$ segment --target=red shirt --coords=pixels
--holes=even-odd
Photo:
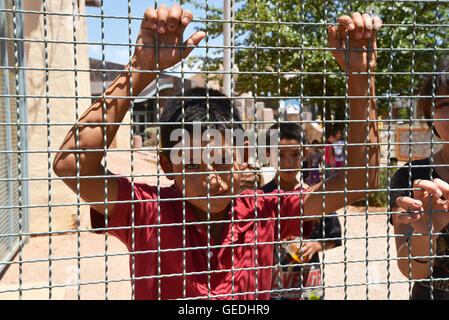
[[[331,159],[330,153],[332,149],[332,151],[334,150],[333,146],[325,146],[325,163],[330,165],[335,166],[335,162],[334,155]],[[328,143],[330,142],[325,142]],[[332,160],[332,164],[331,162]]]
[[[257,218],[255,214],[255,193],[251,190],[244,191],[234,199],[234,218],[231,222],[231,207],[228,212],[229,222],[224,227],[222,241],[216,245],[210,236],[208,252],[207,225],[197,220],[192,213],[189,203],[185,201],[185,223],[183,223],[183,203],[180,193],[175,186],[160,188],[159,198],[157,187],[134,182],[134,200],[130,202],[131,196],[131,182],[125,178],[118,178],[118,200],[123,203],[116,203],[108,223],[109,232],[120,239],[134,255],[130,257],[130,271],[135,277],[135,299],[172,299],[193,297],[225,299],[269,299],[271,286],[273,251],[273,241],[278,241],[278,223],[280,223],[280,240],[292,235],[301,236],[301,230],[306,237],[311,233],[313,226],[312,221],[306,222],[301,217],[301,194],[276,196],[277,190],[266,197],[262,191],[257,190]],[[91,220],[93,229],[104,227],[105,217],[91,208]],[[292,219],[278,219],[278,199],[280,199],[281,217],[297,217]],[[179,200],[167,200],[175,197]],[[160,286],[160,296],[157,290]]]

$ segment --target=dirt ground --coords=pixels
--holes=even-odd
[[[132,298],[129,269],[129,260],[125,246],[114,237],[84,231],[56,235],[31,237],[15,257],[0,279],[0,300],[9,299],[68,299],[96,300],[111,299],[116,300]],[[342,226],[342,235],[345,239],[341,247],[328,250],[323,254],[324,272],[325,298],[331,300],[352,299],[409,299],[409,285],[406,278],[399,272],[395,260],[396,254],[393,235],[383,208],[369,208],[367,216],[364,207],[347,206],[346,210],[342,209],[337,212]],[[135,153],[134,172],[155,172],[154,157],[143,153]],[[129,155],[118,153],[108,160],[108,165],[114,173],[127,173]],[[88,229],[88,213],[84,210],[80,230]],[[156,176],[137,178],[136,181],[145,181],[151,184],[157,184]],[[165,177],[161,177],[160,182],[161,186],[171,184]]]

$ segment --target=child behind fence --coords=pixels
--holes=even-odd
[[[109,123],[121,123],[130,106],[131,99],[121,98],[132,95],[137,95],[156,78],[156,73],[146,70],[163,70],[174,65],[187,56],[207,34],[201,31],[196,32],[183,43],[183,31],[193,18],[193,14],[177,5],[170,7],[161,4],[157,9],[149,8],[144,15],[131,63],[106,90],[104,99],[97,100],[82,116],[77,124],[68,133],[54,162],[54,172],[75,192],[79,192],[83,200],[91,203],[91,216],[93,227],[104,227],[106,216],[109,232],[125,243],[130,253],[130,270],[137,299],[172,299],[189,297],[227,299],[268,299],[271,286],[271,270],[275,235],[280,234],[283,239],[292,236],[307,236],[312,230],[311,217],[323,214],[323,199],[321,183],[313,187],[306,193],[289,193],[281,195],[252,190],[238,194],[241,169],[245,167],[246,154],[235,151],[248,144],[239,145],[225,138],[228,132],[241,129],[240,118],[230,99],[209,89],[197,89],[175,98],[165,107],[161,116],[161,142],[163,151],[159,153],[159,161],[165,175],[174,182],[173,186],[164,188],[134,182],[128,178],[115,176],[102,166],[105,136],[109,147],[119,127]],[[367,182],[359,177],[367,177],[364,167],[367,148],[370,155],[370,167],[378,162],[378,147],[366,146],[367,126],[364,121],[349,124],[349,143],[356,144],[348,147],[349,165],[359,169],[348,170],[347,185],[343,175],[336,175],[326,182],[326,190],[341,191],[350,190],[345,200],[344,192],[326,195],[324,213],[331,212],[363,196]],[[375,120],[374,96],[374,77],[354,72],[373,70],[376,62],[377,51],[350,50],[347,63],[344,50],[333,50],[333,54],[339,65],[348,73],[348,94],[352,120],[367,120],[367,105],[370,119]],[[351,48],[367,48],[370,42],[376,47],[375,34],[381,23],[380,19],[372,19],[366,14],[353,13],[352,17],[342,16],[338,19],[339,27],[329,26],[329,45],[333,48],[344,48],[347,42]],[[376,123],[370,123],[369,132],[370,141],[377,142]],[[376,187],[377,171],[369,170],[369,186]],[[209,129],[215,134],[203,140],[205,132],[208,137]],[[202,152],[197,158],[198,148],[190,148],[199,145]],[[195,128],[200,128],[199,136],[194,135]],[[180,128],[182,135],[171,134]],[[103,115],[103,104],[107,111]],[[348,33],[349,41],[344,41]]]
[[[449,144],[443,144],[441,150],[433,154],[432,161],[430,157],[412,161],[406,164],[395,173],[391,181],[391,187],[390,208],[393,213],[390,220],[394,226],[396,244],[399,269],[405,277],[420,280],[413,284],[411,299],[424,300],[432,299],[445,300],[449,299],[449,234],[449,216],[447,212],[449,208],[449,171],[447,165],[449,161]],[[438,68],[435,75],[430,76],[422,90],[418,106],[429,126],[433,130],[434,138],[438,137],[444,142],[449,141],[449,128],[447,120],[449,116],[449,98],[443,97],[449,95],[449,61],[447,58]],[[432,277],[438,280],[430,281],[421,281]]]
[[[281,244],[285,241],[295,240],[291,237],[286,239],[275,239],[280,243],[275,246],[273,260],[272,292],[271,299],[281,300],[324,299],[324,292],[322,285],[322,279],[319,252],[341,245],[341,227],[337,216],[334,212],[322,217],[315,219],[312,234],[306,239],[298,237],[295,242]],[[311,188],[298,179],[301,160],[301,139],[300,128],[297,124],[289,123],[280,123],[280,125],[275,124],[270,129],[268,135],[272,136],[268,141],[277,143],[271,146],[267,154],[272,166],[278,168],[275,177],[261,188],[266,193],[280,192],[280,194],[304,188],[306,190]],[[294,248],[296,252],[293,256],[287,252],[289,248]],[[277,144],[278,139],[271,138],[277,136],[279,130],[279,147]],[[318,151],[318,159],[322,158],[322,153]],[[311,156],[312,148],[309,152],[309,157]],[[300,258],[296,260],[292,257]]]

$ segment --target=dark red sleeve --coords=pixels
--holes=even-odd
[[[138,250],[137,245],[146,242],[150,236],[153,228],[131,228],[134,226],[151,225],[155,223],[154,206],[154,202],[148,201],[152,199],[157,199],[157,192],[151,187],[145,184],[134,183],[134,187],[127,178],[117,177],[118,187],[118,192],[117,199],[109,219],[106,220],[104,215],[91,208],[90,209],[91,226],[95,229],[101,229],[106,228],[106,230],[99,230],[101,233],[107,231],[122,241],[130,251],[134,246],[134,250]]]

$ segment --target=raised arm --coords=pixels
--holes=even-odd
[[[173,5],[170,9],[165,5],[161,5],[158,9],[150,8],[146,10],[139,32],[134,53],[131,62],[106,90],[104,97],[96,101],[80,118],[77,124],[70,129],[60,148],[61,152],[56,155],[53,165],[53,170],[58,176],[70,178],[62,180],[75,192],[79,192],[82,199],[88,202],[104,202],[105,196],[105,170],[101,163],[104,155],[104,133],[106,137],[106,143],[108,148],[115,137],[119,126],[108,123],[121,123],[129,108],[132,98],[112,98],[116,96],[126,97],[131,95],[136,96],[150,83],[155,79],[155,72],[143,72],[147,70],[163,70],[174,65],[180,61],[182,56],[186,57],[201,40],[205,37],[205,33],[201,31],[194,33],[188,40],[183,43],[183,30],[193,20],[193,15],[189,10],[184,10],[178,5]],[[107,198],[109,202],[117,199],[117,181],[113,178],[107,178],[108,187]],[[104,204],[91,205],[96,210],[101,213],[106,213]],[[108,204],[108,216],[113,211],[113,204]],[[80,175],[78,191],[76,175]],[[93,176],[96,178],[83,179],[82,176]],[[168,44],[173,47],[163,47]],[[158,55],[158,63],[155,62]]]
[[[337,48],[332,52],[335,58],[344,71],[348,72],[348,96],[350,112],[350,121],[348,130],[347,149],[347,166],[354,169],[339,170],[339,172],[326,180],[324,189],[322,182],[313,187],[310,194],[304,196],[304,216],[321,215],[323,208],[323,191],[330,192],[325,195],[325,213],[330,213],[365,196],[365,191],[351,192],[353,190],[365,190],[367,185],[366,174],[368,169],[368,188],[377,188],[378,168],[366,169],[366,153],[368,147],[368,166],[373,167],[379,166],[379,152],[378,139],[377,122],[367,121],[367,114],[369,109],[369,120],[376,120],[375,98],[367,98],[375,95],[373,74],[368,76],[367,71],[374,71],[377,57],[376,31],[381,27],[382,23],[379,17],[372,18],[367,14],[354,13],[351,17],[342,15],[338,20],[339,24],[338,29],[333,26],[329,27],[329,35],[328,40],[331,48]],[[375,144],[370,146],[365,145],[368,143]],[[366,74],[357,74],[362,71]],[[368,132],[368,141],[365,140]],[[344,194],[345,187],[348,192]],[[331,193],[338,190],[338,193]]]

